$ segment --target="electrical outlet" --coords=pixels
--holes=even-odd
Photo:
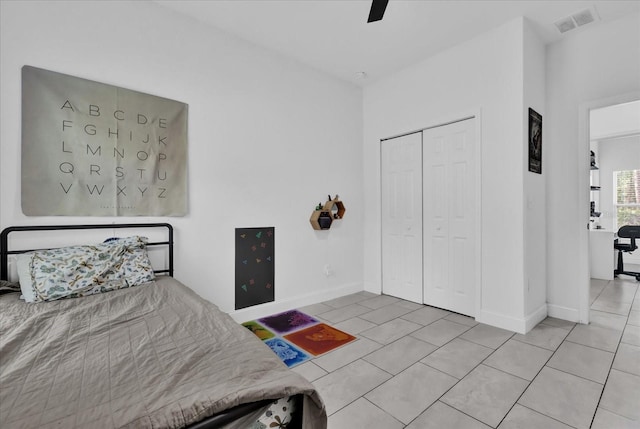
[[[324,272],[325,276],[329,277],[330,276],[333,274],[333,270],[330,264],[326,264],[324,267]]]

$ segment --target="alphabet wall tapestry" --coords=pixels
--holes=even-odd
[[[22,72],[22,208],[25,215],[124,216],[184,216],[187,211],[187,131],[188,105],[180,102],[29,66],[23,66]]]

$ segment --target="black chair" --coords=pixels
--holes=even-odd
[[[636,244],[636,238],[640,238],[640,225],[625,225],[620,228],[617,234],[619,238],[630,238],[630,243],[619,243],[618,238],[614,242],[614,249],[618,250],[617,269],[614,270],[614,277],[620,275],[620,274],[632,276],[636,278],[636,280],[640,281],[640,272],[632,272],[624,270],[623,261],[623,252],[632,252],[639,248]]]

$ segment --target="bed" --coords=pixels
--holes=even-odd
[[[110,290],[75,292],[67,297],[40,302],[27,303],[21,297],[22,292],[0,294],[0,428],[189,428],[193,429],[286,427],[291,428],[325,429],[327,420],[323,402],[311,383],[285,366],[273,352],[248,330],[183,284],[173,278],[173,229],[170,224],[67,225],[61,226],[11,227],[0,234],[0,278],[9,290],[9,258],[31,259],[31,280],[39,282],[34,260],[46,257],[48,251],[41,248],[14,250],[15,234],[40,234],[44,231],[101,231],[112,234],[119,229],[135,229],[142,237],[147,228],[159,228],[166,232],[166,239],[145,241],[141,248],[167,248],[166,255],[161,258],[169,267],[152,268],[151,280]],[[82,260],[73,270],[95,270],[101,263],[97,258],[88,263]],[[112,285],[112,277],[104,275],[99,286]],[[113,246],[125,246],[118,236]],[[280,418],[279,413],[286,410],[291,414]],[[271,418],[275,423],[266,424],[264,418]]]

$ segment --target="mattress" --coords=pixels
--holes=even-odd
[[[0,425],[3,429],[41,427],[90,428],[182,428],[239,405],[267,399],[275,400],[301,394],[303,428],[326,429],[326,414],[322,400],[310,382],[285,366],[265,344],[214,305],[171,277],[159,276],[156,280],[139,286],[84,297],[33,304],[24,303],[15,292],[0,297]],[[229,428],[246,428],[253,415],[225,426]]]

